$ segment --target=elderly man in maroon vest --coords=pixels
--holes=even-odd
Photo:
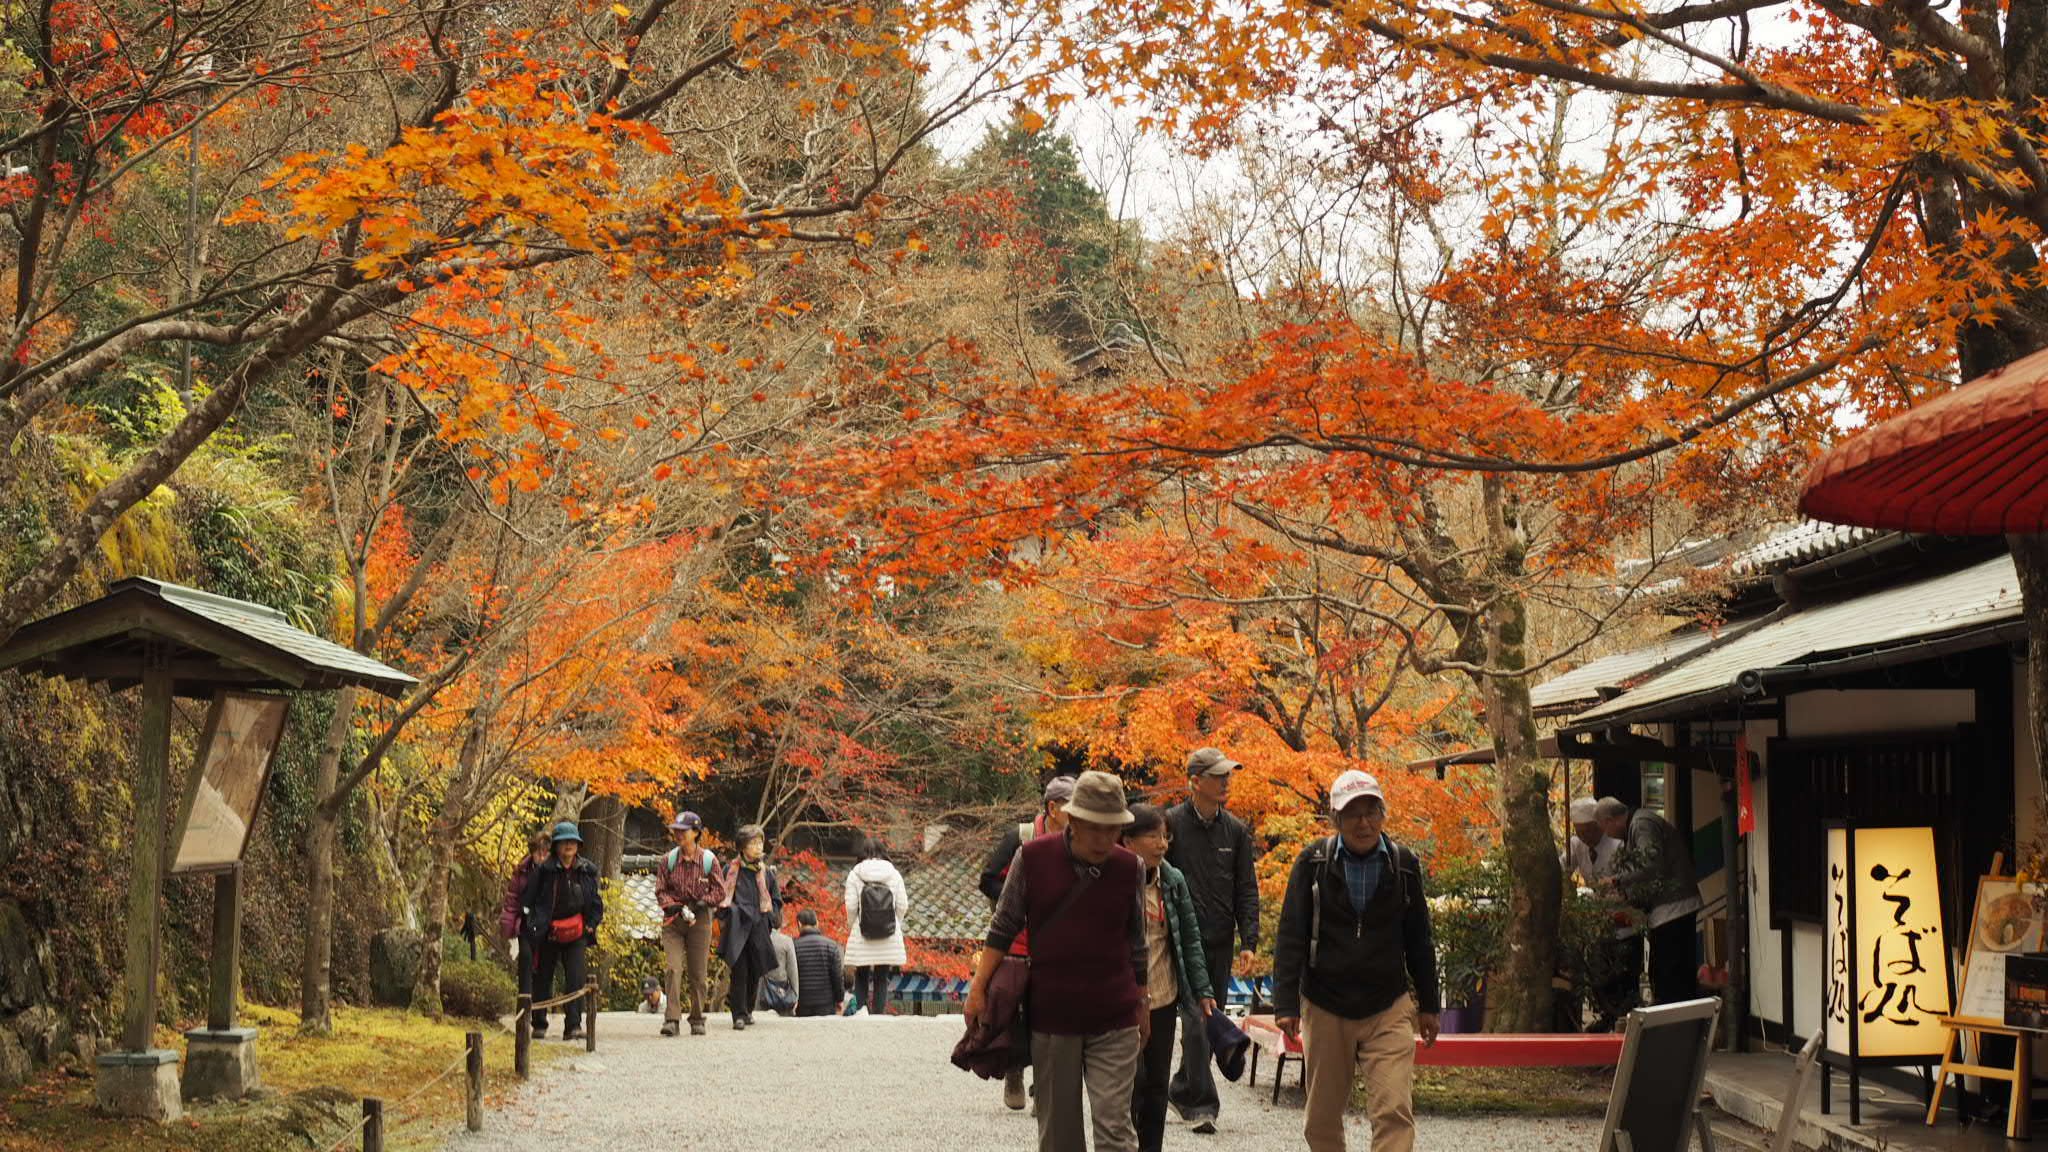
[[[1007,875],[965,1007],[971,1026],[985,1014],[988,985],[1015,937],[1027,929],[1031,940],[1030,1023],[1040,1152],[1087,1152],[1082,1120],[1082,1093],[1085,1084],[1093,1124],[1095,1152],[1135,1152],[1137,1141],[1131,1113],[1132,1089],[1150,1020],[1144,996],[1147,962],[1142,896],[1142,868],[1137,858],[1118,844],[1119,830],[1131,821],[1121,781],[1105,772],[1082,773],[1064,809],[1070,820],[1065,834],[1044,836],[1023,845]]]

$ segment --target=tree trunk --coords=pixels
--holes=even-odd
[[[597,868],[601,877],[615,881],[622,876],[625,841],[625,805],[615,796],[598,796],[591,798],[585,807],[580,829],[585,839],[584,852]]]
[[[556,799],[552,819],[556,821],[581,822],[583,811],[589,798],[588,790],[585,784],[575,782],[557,783]]]
[[[2026,729],[2032,741],[2037,775],[2048,781],[2048,535],[2011,535],[2008,540],[2018,574],[2024,614],[2028,630],[2028,662],[2025,677],[2026,690],[2016,704],[2025,711]]]
[[[1550,775],[1537,750],[1537,735],[1526,677],[1488,677],[1487,724],[1496,754],[1502,821],[1502,839],[1511,889],[1505,965],[1487,983],[1486,1027],[1495,1032],[1537,1032],[1549,1030],[1554,967],[1561,910],[1561,879],[1549,810]],[[1518,620],[1524,612],[1517,598],[1512,613]]]
[[[1538,740],[1527,677],[1527,605],[1520,590],[1527,547],[1515,499],[1502,479],[1488,479],[1483,486],[1494,546],[1491,578],[1497,587],[1485,613],[1488,675],[1482,678],[1488,729],[1495,747],[1502,820],[1502,836],[1510,887],[1505,961],[1487,984],[1486,1028],[1494,1032],[1539,1032],[1549,1030],[1562,891],[1549,807],[1550,775],[1538,752]]]
[[[320,803],[334,792],[339,778],[339,764],[355,714],[357,688],[341,688],[333,702],[334,710],[315,765],[315,796],[305,836],[307,888],[306,924],[302,950],[300,1032],[325,1035],[332,1033],[331,968],[335,890],[335,844],[340,808]]]
[[[436,1017],[442,1014],[440,983],[449,911],[449,883],[458,831],[445,810],[430,827],[429,868],[424,899],[426,905],[421,949],[411,1004],[414,1010]]]

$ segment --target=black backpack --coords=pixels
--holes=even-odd
[[[892,889],[886,881],[864,880],[860,898],[859,930],[864,939],[883,940],[895,935],[897,928],[897,910]]]

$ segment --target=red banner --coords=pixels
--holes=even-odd
[[[1735,748],[1735,770],[1738,810],[1738,835],[1748,835],[1753,833],[1756,825],[1749,751],[1746,732],[1738,732]]]

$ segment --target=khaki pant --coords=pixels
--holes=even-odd
[[[1032,1033],[1033,1078],[1036,1088],[1035,1104],[1040,1152],[1087,1152],[1089,1146],[1082,1126],[1082,1093],[1085,1086],[1093,1130],[1095,1152],[1137,1152],[1137,1139],[1132,1117],[1132,1098],[1140,1057],[1139,1029],[1134,1026],[1087,1036]]]
[[[695,923],[685,926],[679,919],[664,925],[661,938],[665,959],[666,1022],[673,1023],[681,1019],[683,1007],[683,977],[686,969],[689,978],[690,1004],[689,1020],[694,1024],[704,1022],[708,998],[706,985],[711,934],[710,918],[706,912],[699,912]]]
[[[1393,1005],[1376,1015],[1356,1020],[1334,1015],[1303,998],[1302,1032],[1306,1091],[1305,1137],[1311,1152],[1345,1152],[1344,1116],[1350,1098],[1355,1067],[1362,1064],[1372,1152],[1411,1152],[1415,1145],[1412,1096],[1416,1016],[1411,995],[1403,994]]]

